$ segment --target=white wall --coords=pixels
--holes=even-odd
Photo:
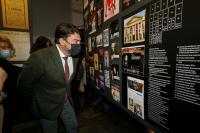
[[[78,26],[82,26],[83,25],[82,14],[83,9],[82,0],[30,0],[30,18],[29,16],[31,24],[32,42],[34,42],[37,37],[41,35],[43,35],[49,37],[51,40],[53,44],[54,42],[54,35],[55,27],[59,24],[65,22],[73,23],[74,24]]]

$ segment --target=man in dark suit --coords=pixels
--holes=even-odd
[[[45,49],[38,50],[32,54],[24,65],[22,72],[19,77],[18,83],[18,87],[25,93],[31,95],[32,101],[32,105],[33,113],[40,118],[40,120],[44,133],[57,133],[57,120],[59,116],[62,119],[67,133],[76,133],[77,127],[77,123],[75,114],[72,105],[72,101],[70,92],[71,82],[74,76],[76,71],[77,63],[78,59],[73,56],[78,54],[80,50],[80,43],[81,39],[80,36],[79,31],[76,26],[71,24],[63,23],[56,27],[55,34],[55,41],[56,45]],[[68,68],[66,68],[65,62],[67,62]],[[67,60],[63,59],[67,56]]]

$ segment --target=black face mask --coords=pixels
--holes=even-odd
[[[75,56],[79,54],[81,49],[81,45],[79,44],[71,44],[71,50],[69,50],[70,55],[71,57]]]

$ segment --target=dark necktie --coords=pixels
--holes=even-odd
[[[65,61],[64,65],[65,69],[64,73],[65,75],[65,80],[67,84],[69,80],[69,71],[68,60],[67,62],[68,57],[63,57],[63,58]]]

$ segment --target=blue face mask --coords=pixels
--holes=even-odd
[[[81,50],[81,45],[79,44],[74,44],[70,43],[66,40],[64,39],[67,43],[71,45],[71,49],[69,51],[71,57],[75,56],[79,54]]]
[[[0,53],[0,58],[4,58],[4,59],[8,58],[13,57],[14,53],[14,51],[12,50],[1,50]]]
[[[81,49],[81,45],[79,44],[72,44],[71,47],[70,54],[72,57],[78,55],[79,54]]]

